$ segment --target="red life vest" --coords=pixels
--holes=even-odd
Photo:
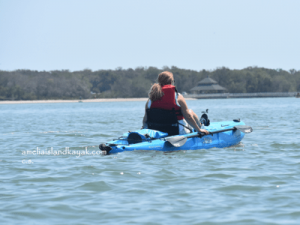
[[[157,108],[167,110],[175,110],[177,116],[177,120],[181,120],[184,118],[181,112],[181,107],[176,104],[175,93],[175,86],[171,85],[164,85],[162,88],[162,90],[164,94],[162,98],[156,101],[152,102],[150,109],[151,108]]]

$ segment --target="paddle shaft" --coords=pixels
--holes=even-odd
[[[167,139],[166,141],[171,144],[171,145],[175,147],[179,147],[183,146],[186,142],[188,138],[200,137],[201,138],[207,134],[203,133],[197,133],[197,134],[186,137],[182,136],[172,137]],[[233,128],[226,129],[215,131],[208,133],[212,135],[217,133],[229,131],[233,130],[237,130],[239,128],[235,127],[231,127]]]
[[[237,130],[238,129],[234,127],[232,128],[226,129],[215,131],[209,132],[209,133],[208,135],[213,134],[211,135],[218,133],[229,131],[233,130]],[[189,136],[186,138],[201,137],[206,135],[205,133],[197,133],[197,134]]]

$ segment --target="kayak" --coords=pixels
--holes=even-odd
[[[100,144],[99,148],[106,154],[119,153],[119,152],[141,150],[167,151],[190,150],[194,150],[214,148],[221,148],[228,147],[239,144],[245,135],[245,133],[251,133],[253,128],[245,126],[245,123],[239,120],[234,120],[232,121],[212,122],[210,125],[204,128],[211,133],[207,135],[196,132],[182,135],[168,136],[169,134],[158,131],[147,129],[143,129],[126,133],[117,139],[110,141],[105,144]]]

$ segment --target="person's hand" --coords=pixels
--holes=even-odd
[[[204,129],[200,129],[201,134],[202,133],[205,133],[207,136],[209,133],[210,132]]]

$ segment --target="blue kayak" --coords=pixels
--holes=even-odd
[[[200,134],[196,132],[190,134],[170,136],[166,133],[148,129],[144,129],[133,132],[126,133],[119,138],[101,145],[98,147],[103,151],[110,154],[126,151],[143,150],[166,151],[189,150],[207,149],[216,147],[219,148],[229,147],[240,143],[246,133],[252,132],[252,128],[245,126],[244,122],[237,120],[231,121],[213,122],[208,126],[203,128],[211,133],[208,135]],[[241,127],[245,129],[238,129]]]

